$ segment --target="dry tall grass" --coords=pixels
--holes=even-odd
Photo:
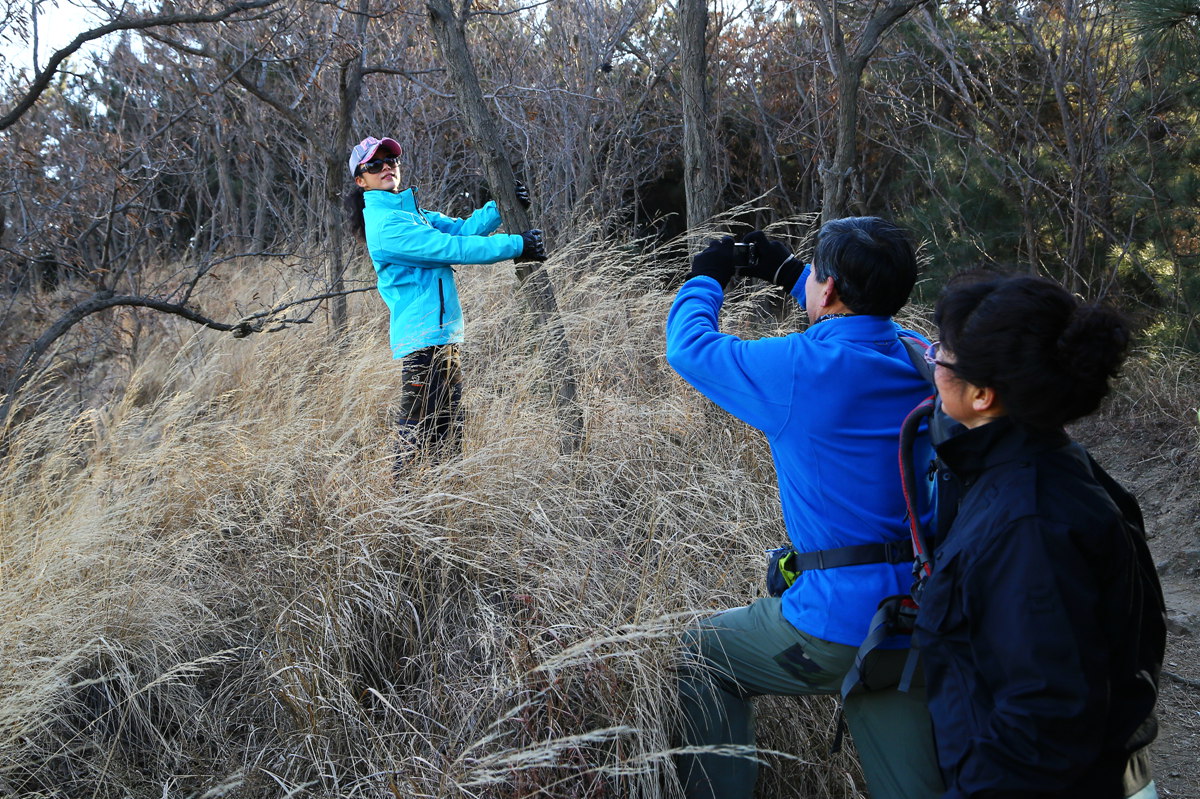
[[[1135,352],[1127,363],[1111,400],[1107,403],[1102,416],[1104,421],[1117,425],[1113,430],[1120,433],[1128,433],[1144,451],[1143,458],[1164,457],[1178,465],[1187,466],[1192,474],[1200,472],[1200,359],[1195,353],[1178,348],[1144,348]]]
[[[662,357],[668,274],[683,264],[668,253],[649,257],[580,240],[550,263],[577,361],[587,430],[582,452],[562,457],[535,336],[524,322],[508,265],[460,270],[469,327],[464,359],[469,417],[462,458],[423,461],[393,484],[388,419],[400,372],[387,353],[382,304],[372,296],[355,301],[353,332],[335,346],[311,329],[237,340],[181,327],[144,352],[119,399],[83,413],[43,410],[20,428],[0,472],[0,794],[49,797],[672,797],[678,794],[668,756],[675,710],[671,670],[679,632],[699,613],[743,603],[760,592],[763,549],[784,541],[770,458],[762,437],[712,407],[673,375]],[[860,781],[851,754],[828,758],[832,702],[764,701],[760,745],[798,756],[767,755],[760,796],[852,797]],[[744,301],[729,315],[729,327],[768,334],[768,327]]]

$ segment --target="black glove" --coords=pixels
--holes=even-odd
[[[724,289],[735,272],[736,258],[733,237],[726,236],[719,241],[714,240],[710,241],[708,247],[693,257],[691,269],[687,276],[688,279],[702,275],[711,277],[717,280]]]
[[[531,201],[528,189],[521,180],[515,178],[515,191],[517,199],[523,208],[527,210],[531,207]]]
[[[755,257],[748,266],[741,267],[739,274],[751,277],[755,277],[782,287],[786,292],[791,293],[805,266],[794,254],[790,248],[781,242],[770,239],[763,231],[754,231],[743,236],[743,242],[754,247]]]
[[[532,262],[542,262],[547,260],[543,239],[543,232],[539,229],[531,229],[520,234],[523,240],[523,249],[519,256],[513,259],[515,263]]]

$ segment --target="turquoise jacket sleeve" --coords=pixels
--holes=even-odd
[[[490,236],[462,233],[449,233],[434,227],[432,217],[430,226],[415,224],[382,224],[376,227],[368,241],[371,258],[378,264],[401,261],[413,267],[428,268],[462,264],[487,264],[514,258],[520,254],[524,245],[521,235],[501,234]],[[465,228],[470,220],[459,220]]]
[[[422,213],[433,227],[444,233],[461,236],[478,235],[488,235],[500,227],[502,221],[495,201],[490,201],[464,219],[444,215],[434,211],[422,209]]]

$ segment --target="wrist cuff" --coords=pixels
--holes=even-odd
[[[771,282],[781,287],[790,294],[793,290],[804,269],[804,265],[792,254],[778,266]]]
[[[697,277],[707,277],[712,279],[718,283],[723,292],[726,288],[728,283],[732,276],[732,272],[728,276],[716,274],[708,271],[691,271],[685,279],[685,282]]]

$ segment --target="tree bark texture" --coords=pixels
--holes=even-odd
[[[819,0],[817,4],[838,83],[838,108],[833,159],[821,167],[822,200],[821,223],[847,215],[850,203],[851,183],[857,160],[858,98],[864,71],[884,34],[908,13],[929,0],[893,0],[879,13],[867,21],[852,52],[848,50],[836,0]]]
[[[688,230],[696,229],[715,213],[719,197],[716,164],[716,151],[713,132],[714,122],[710,115],[710,97],[707,78],[707,0],[679,0],[678,11],[682,55],[681,74],[682,112],[683,116],[685,192]]]
[[[326,281],[330,292],[335,294],[330,304],[330,325],[333,336],[338,339],[346,330],[348,319],[348,304],[345,296],[340,293],[344,287],[345,266],[343,248],[343,228],[341,194],[339,187],[346,184],[345,155],[352,146],[351,126],[354,113],[361,95],[366,53],[366,29],[369,18],[369,0],[359,0],[354,36],[358,51],[342,64],[338,89],[338,111],[333,150],[326,159],[327,177],[326,228],[330,245],[326,266]]]
[[[465,21],[457,16],[449,0],[429,0],[426,5],[434,35],[442,54],[474,147],[482,159],[487,180],[499,206],[509,232],[520,232],[532,228],[528,215],[516,197],[515,176],[493,116],[486,104],[471,57],[465,34]],[[583,431],[582,411],[576,400],[577,386],[576,369],[559,312],[554,287],[539,263],[517,264],[516,272],[522,291],[522,295],[536,327],[545,333],[544,352],[553,384],[553,395],[566,429],[560,445],[565,455],[580,449]]]

